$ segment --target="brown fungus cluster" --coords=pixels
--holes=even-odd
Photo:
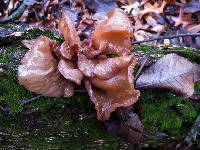
[[[93,32],[91,39],[85,39],[82,43],[80,40],[73,23],[67,14],[64,12],[62,18],[59,23],[59,29],[63,34],[65,41],[64,43],[60,44],[44,36],[41,36],[34,40],[24,41],[24,44],[30,49],[23,58],[18,69],[18,79],[20,84],[24,86],[29,90],[45,96],[58,97],[62,96],[67,97],[73,96],[74,92],[74,84],[80,85],[83,78],[83,80],[86,88],[91,100],[95,105],[98,119],[104,121],[108,119],[110,115],[116,108],[121,107],[129,106],[137,101],[140,93],[134,89],[132,71],[133,73],[133,67],[136,62],[135,57],[130,53],[131,43],[130,39],[133,33],[131,24],[126,14],[118,9],[113,9],[108,14],[108,19],[102,21],[98,23]],[[107,54],[114,54],[115,58],[109,58]]]

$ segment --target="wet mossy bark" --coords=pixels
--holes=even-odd
[[[17,83],[16,70],[20,60],[28,49],[21,45],[21,41],[24,39],[32,39],[37,37],[40,35],[45,35],[62,43],[62,38],[55,36],[50,32],[46,30],[31,29],[18,36],[8,36],[1,39],[0,46],[0,106],[1,110],[0,119],[0,131],[5,131],[0,134],[1,139],[0,144],[5,147],[10,145],[28,148],[58,149],[67,148],[79,149],[84,147],[93,148],[115,149],[122,147],[128,148],[129,144],[122,142],[124,141],[107,133],[102,122],[96,121],[96,111],[94,110],[94,106],[86,93],[76,93],[75,97],[67,98],[55,98],[41,97],[25,106],[20,105],[20,101],[32,98],[37,96],[36,94],[28,91]],[[167,143],[169,141],[166,138],[176,137],[177,141],[189,131],[191,125],[197,116],[199,108],[199,104],[183,98],[161,91],[147,90],[149,91],[141,91],[141,96],[138,105],[134,110],[141,115],[141,119],[144,125],[146,134],[153,138],[143,143],[142,147],[149,146],[162,145],[157,141],[161,139]],[[199,61],[198,50],[188,48],[172,47],[162,47],[156,48],[150,45],[140,45],[134,47],[137,56],[141,56],[152,51],[152,58],[156,60],[158,58],[170,52],[174,52],[189,59],[193,62],[200,63]],[[197,82],[195,86],[197,93],[197,97],[200,92],[200,82]],[[15,25],[4,25],[0,29],[15,28]],[[153,141],[151,140],[156,137]]]

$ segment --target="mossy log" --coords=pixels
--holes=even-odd
[[[75,97],[67,98],[57,98],[39,97],[34,93],[28,91],[17,83],[16,70],[21,58],[22,58],[27,50],[20,42],[24,39],[32,39],[37,37],[40,35],[45,35],[62,43],[62,38],[61,38],[46,30],[36,29],[30,29],[23,31],[22,29],[20,36],[15,36],[15,34],[8,34],[1,38],[0,49],[0,107],[1,111],[0,120],[0,130],[4,130],[5,137],[8,141],[7,145],[11,144],[8,139],[13,138],[15,139],[17,134],[18,143],[22,142],[24,147],[41,148],[60,149],[70,147],[77,148],[99,146],[99,148],[117,148],[122,145],[128,148],[129,144],[125,143],[120,139],[108,134],[104,128],[102,123],[96,120],[96,112],[92,103],[89,99],[87,93],[76,93]],[[189,131],[189,127],[198,115],[199,105],[197,102],[193,102],[181,97],[178,97],[168,93],[150,90],[141,92],[140,100],[134,110],[135,112],[139,113],[145,128],[145,133],[148,137],[165,138],[167,144],[168,142],[167,137],[157,133],[165,133],[168,137],[174,137],[178,140]],[[189,59],[193,62],[199,63],[199,51],[195,49],[168,46],[160,47],[156,47],[149,45],[140,45],[133,48],[139,60],[147,53],[151,53],[151,58],[153,61],[167,53],[174,52]],[[17,31],[15,25],[5,25],[0,28],[0,32],[7,30],[13,30]],[[148,146],[154,146],[163,143],[153,142],[151,140]],[[200,93],[200,81],[196,85],[197,93]],[[27,105],[23,105],[19,102],[26,102],[27,99],[29,103]],[[29,99],[37,97],[32,103]],[[142,146],[147,145],[148,141],[146,141]],[[3,136],[1,132],[0,137]],[[77,146],[77,140],[79,144]]]

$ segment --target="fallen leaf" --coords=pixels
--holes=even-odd
[[[166,1],[163,1],[161,5],[158,5],[160,4],[156,2],[152,5],[153,4],[149,3],[144,4],[144,10],[140,12],[141,15],[144,16],[142,15],[152,12],[159,14],[164,12],[163,11],[167,3]]]
[[[186,13],[195,13],[200,11],[200,0],[199,2],[195,1],[191,1],[188,5],[187,3],[183,8],[183,11]]]
[[[142,30],[141,30],[134,32],[134,36],[136,41],[138,41],[149,40],[151,35],[151,33],[146,32]]]
[[[180,25],[184,25],[182,26],[185,27],[189,24],[190,24],[191,19],[192,15],[192,13],[184,14],[183,10],[181,9],[180,8],[179,15],[178,17],[172,17],[172,19],[175,23],[174,27],[175,26],[176,27]]]
[[[185,97],[190,97],[193,95],[194,91],[194,82],[198,80],[200,80],[200,67],[197,65],[192,63],[186,59],[176,54],[168,54],[160,59],[143,73],[138,79],[136,82],[136,88],[140,89],[143,88],[151,88],[168,89],[177,92],[177,93],[182,95]]]
[[[143,126],[137,114],[136,114],[131,111],[130,111],[128,107],[123,107],[125,108],[121,108],[117,109],[114,115],[115,115],[115,118],[111,118],[107,123],[106,121],[106,125],[108,132],[109,132],[116,135],[121,137],[134,144],[136,144],[142,141],[143,139]]]
[[[155,19],[151,16],[149,15],[146,19],[147,24],[148,24],[153,27],[157,26],[158,24],[156,20],[157,19]]]
[[[36,3],[36,0],[24,0],[23,3],[28,6],[32,5]]]
[[[200,49],[200,37],[199,36],[195,38],[196,48]]]
[[[165,26],[158,23],[157,23],[156,19],[155,19],[151,16],[149,15],[146,19],[147,24],[151,26],[153,28],[150,28],[150,30],[158,33],[159,35],[164,32],[165,28]]]
[[[140,13],[140,3],[136,1],[135,2],[129,5],[123,6],[122,5],[122,9],[124,9],[124,10],[127,14],[131,14],[133,16],[138,16]]]
[[[190,25],[186,27],[186,30],[191,33],[196,33],[200,32],[200,24],[196,24],[198,25]]]
[[[68,8],[67,10],[67,8],[63,11],[67,11],[66,12],[72,20],[74,22],[76,22],[78,19],[78,13]]]
[[[133,27],[134,31],[137,31],[141,29],[141,30],[145,30],[150,26],[148,24],[144,24],[139,18],[135,18],[135,23]]]
[[[92,0],[94,1],[88,0],[83,0],[85,4],[86,8],[87,8],[92,11],[97,13],[104,12],[106,13],[107,12],[111,10],[112,9],[117,8],[117,5],[115,1],[113,0]]]

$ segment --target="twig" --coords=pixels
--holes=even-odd
[[[135,83],[139,76],[141,72],[144,67],[144,66],[149,58],[150,56],[150,54],[146,54],[144,57],[144,59],[141,66],[140,67],[134,79],[134,83]]]
[[[24,99],[19,101],[19,104],[22,106],[24,106],[30,103],[31,102],[36,100],[42,97],[41,95],[37,96],[36,96],[29,99]]]
[[[37,100],[43,96],[40,95],[38,96],[36,96],[29,99],[23,99],[18,102],[22,107],[29,104],[31,102]],[[11,112],[11,108],[10,105],[6,105],[8,106],[2,107],[1,108],[4,112],[9,113]]]
[[[28,7],[29,6],[33,5],[34,4],[38,2],[35,0],[24,0],[22,4],[18,7],[16,11],[15,11],[9,16],[3,17],[0,21],[0,23],[5,23],[6,22],[15,20],[21,17],[24,12]]]
[[[21,105],[23,107],[36,100],[37,100],[42,97],[42,95],[38,95],[38,96],[33,97],[29,99],[25,99],[19,100],[19,103],[18,101],[19,105]],[[11,107],[8,105],[5,106],[0,108],[5,112],[8,113],[12,112],[11,111]],[[86,93],[86,91],[84,90],[75,90],[76,93]]]
[[[199,134],[198,131],[200,128],[200,114],[199,114],[192,127],[190,130],[189,134],[188,134],[180,145],[179,147],[178,145],[178,150],[184,150],[188,147],[192,146],[193,142],[197,141],[196,140],[197,134]]]
[[[9,16],[5,17],[0,20],[0,23],[5,23],[6,22],[15,20],[19,18],[23,13],[26,9],[27,8],[27,4],[26,6],[23,2],[19,7],[14,13]]]
[[[172,35],[168,36],[161,36],[147,40],[140,41],[132,42],[132,44],[139,44],[147,42],[149,42],[157,40],[170,39],[181,37],[192,36],[200,36],[200,33],[187,33],[185,34]]]

